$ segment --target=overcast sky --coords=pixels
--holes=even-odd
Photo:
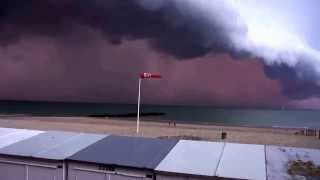
[[[51,0],[34,0],[30,3],[19,4],[16,0],[7,1],[0,9],[0,87],[0,100],[33,100],[87,102],[136,103],[138,76],[139,72],[156,72],[164,75],[162,80],[147,80],[143,82],[142,102],[150,104],[191,105],[209,105],[225,107],[265,107],[276,108],[280,107],[309,108],[320,109],[320,35],[320,13],[317,8],[320,4],[318,0],[245,0],[224,1],[220,0],[169,0],[175,3],[175,8],[167,7],[163,0],[148,1],[144,0],[132,0],[130,6],[121,1],[121,6],[117,6],[118,1],[113,1],[97,6],[93,3],[85,6],[75,5],[73,1],[62,5]],[[131,15],[131,9],[135,14],[142,13],[136,16]],[[100,6],[106,8],[100,12]],[[49,7],[53,11],[44,9]],[[131,19],[127,20],[129,14]],[[54,3],[54,8],[50,7]]]

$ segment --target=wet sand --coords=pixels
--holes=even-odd
[[[239,127],[207,125],[185,124],[178,123],[175,127],[167,122],[157,122],[149,119],[142,119],[140,125],[140,133],[138,136],[153,137],[164,137],[207,140],[212,141],[221,141],[221,134],[222,130],[227,133],[226,142],[230,142],[254,144],[262,144],[298,147],[315,148],[320,149],[320,139],[314,136],[303,136],[300,129],[261,128]],[[0,119],[0,127],[21,128],[29,129],[46,130],[75,131],[75,132],[100,133],[122,135],[136,136],[136,122],[132,120],[122,119],[74,117],[40,117],[14,116],[10,117],[6,116],[2,116]]]

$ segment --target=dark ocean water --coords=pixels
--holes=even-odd
[[[176,120],[177,122],[200,123],[207,123],[229,125],[261,127],[309,127],[320,128],[320,111],[302,110],[279,110],[245,109],[224,109],[209,107],[197,106],[199,107],[187,106],[168,106],[146,105],[142,105],[142,113],[165,113],[162,116],[152,117],[152,119],[156,118],[158,120]],[[99,104],[77,103],[44,102],[24,102],[2,101],[0,104],[0,114],[7,115],[20,114],[27,115],[50,116],[78,116],[101,115],[107,114],[114,115],[136,113],[136,105],[116,104]],[[145,117],[146,121],[149,118]]]

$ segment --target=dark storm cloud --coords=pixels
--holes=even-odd
[[[123,39],[148,39],[150,44],[156,49],[173,55],[181,59],[186,59],[201,56],[210,53],[232,52],[228,32],[234,30],[234,27],[230,28],[216,22],[211,23],[201,11],[193,11],[192,7],[184,6],[183,3],[176,3],[173,1],[162,1],[122,0],[115,0],[101,1],[103,0],[79,1],[33,0],[29,1],[11,0],[2,1],[0,12],[1,16],[1,27],[2,31],[1,40],[2,44],[8,44],[25,35],[42,35],[55,37],[73,30],[72,26],[76,24],[86,25],[97,29],[103,32],[108,39],[115,44],[120,44]],[[157,2],[165,2],[155,8],[148,8],[151,1],[152,5]],[[188,8],[190,13],[182,12]]]
[[[278,65],[264,66],[264,70],[266,75],[268,78],[278,80],[283,84],[283,88],[282,92],[287,96],[294,99],[304,99],[308,98],[312,95],[314,95],[319,96],[320,90],[320,88],[315,82],[317,79],[312,67],[306,67],[309,65],[305,65],[299,64],[295,68],[295,69],[288,66],[284,64],[280,64],[282,65]],[[299,68],[300,72],[307,71],[303,73],[309,77],[302,79],[301,81],[301,79],[295,70]]]
[[[181,60],[192,59],[210,54],[228,54],[235,58],[255,58],[262,59],[265,63],[265,73],[269,78],[279,80],[283,85],[283,93],[292,98],[305,98],[313,96],[320,96],[318,81],[319,75],[316,69],[319,56],[310,51],[291,49],[282,50],[265,48],[248,41],[246,24],[242,21],[238,13],[225,1],[213,1],[171,0],[64,0],[32,0],[28,1],[12,0],[2,0],[0,7],[0,43],[5,47],[15,43],[28,36],[41,36],[53,38],[68,44],[71,36],[78,39],[75,44],[70,44],[76,48],[86,45],[91,36],[84,36],[88,33],[76,33],[78,37],[74,37],[74,32],[79,32],[81,26],[86,31],[93,29],[100,32],[114,45],[119,45],[124,42],[141,39],[146,40],[152,48]]]
[[[6,56],[1,56],[0,99],[37,100],[91,102],[136,103],[137,92],[138,88],[137,74],[142,71],[159,72],[165,77],[160,80],[145,80],[142,85],[142,102],[149,104],[194,105],[209,105],[233,107],[278,107],[286,103],[280,92],[281,87],[279,83],[265,78],[261,63],[253,60],[243,61],[235,61],[226,55],[200,57],[192,61],[176,61],[173,57],[161,56],[150,48],[145,41],[126,41],[117,47],[102,39],[100,33],[91,38],[96,39],[86,46],[73,48],[73,44],[67,44],[47,38],[30,38],[21,40],[16,44],[8,47],[8,51]],[[25,58],[12,63],[11,58],[16,56]],[[76,33],[73,37],[79,37]]]

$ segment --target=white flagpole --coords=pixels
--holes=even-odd
[[[138,100],[137,115],[137,122],[136,133],[139,134],[140,118],[139,120],[140,116],[140,100],[141,96],[140,98],[141,94],[141,78],[139,78],[139,85],[138,96]]]

